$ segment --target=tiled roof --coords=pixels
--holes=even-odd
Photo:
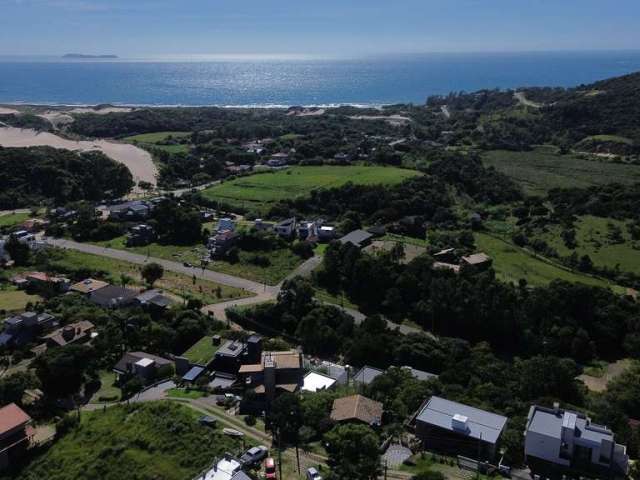
[[[369,425],[380,425],[382,420],[383,405],[380,403],[360,395],[354,395],[334,400],[331,415],[332,420],[338,422],[352,420],[358,420]]]
[[[31,421],[31,417],[14,403],[12,403],[0,408],[0,435],[8,432],[18,427]]]

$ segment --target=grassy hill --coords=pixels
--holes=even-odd
[[[82,414],[82,421],[79,427],[67,433],[16,477],[20,480],[121,480],[125,479],[146,480],[189,480],[226,451],[234,452],[240,448],[238,442],[224,436],[220,431],[198,425],[199,414],[182,405],[164,402],[111,407],[106,410]]]
[[[339,187],[349,182],[366,185],[381,184],[396,184],[420,174],[416,171],[391,167],[373,166],[311,166],[303,167],[298,166],[274,172],[260,173],[240,178],[214,186],[201,192],[206,198],[224,202],[231,205],[256,208],[272,204],[280,200],[309,194],[313,189]]]

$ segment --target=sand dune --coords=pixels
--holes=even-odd
[[[78,151],[86,151],[97,150],[101,151],[114,160],[123,164],[128,167],[132,174],[135,182],[146,181],[156,185],[156,178],[158,171],[148,152],[132,145],[104,140],[86,141],[77,141],[69,140],[47,132],[38,132],[34,130],[14,128],[0,128],[0,145],[6,147],[50,146],[56,148]]]
[[[0,107],[0,115],[11,115],[21,113],[17,110],[4,107]]]

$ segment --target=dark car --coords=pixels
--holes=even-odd
[[[252,466],[258,464],[268,456],[268,451],[267,447],[263,446],[257,446],[251,448],[244,453],[240,458],[240,463],[244,466]]]

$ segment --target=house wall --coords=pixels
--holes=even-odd
[[[497,445],[486,442],[434,426],[418,420],[416,423],[416,435],[422,442],[425,449],[437,451],[453,455],[462,455],[477,459],[494,459]]]
[[[550,462],[567,466],[570,464],[570,460],[561,459],[559,456],[561,443],[559,439],[537,433],[538,432],[527,431],[525,437],[525,456],[531,456]]]

